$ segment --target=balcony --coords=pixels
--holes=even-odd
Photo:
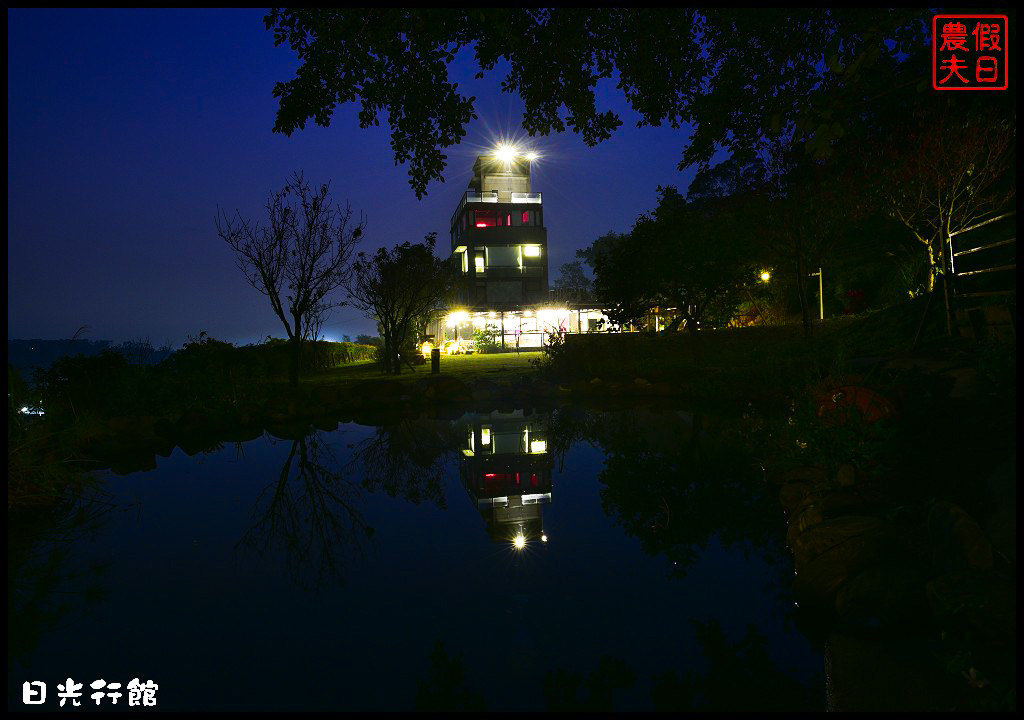
[[[495,203],[524,204],[542,204],[542,193],[524,193],[501,191],[490,191],[478,192],[470,190],[465,193],[452,217],[451,225],[453,228],[460,212],[467,203]]]

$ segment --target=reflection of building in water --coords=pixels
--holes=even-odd
[[[487,524],[492,540],[512,543],[519,548],[532,541],[548,541],[543,526],[542,505],[551,502],[551,472],[553,465],[548,446],[547,422],[539,416],[518,410],[507,413],[467,414],[460,422],[465,424],[466,438],[460,463],[461,480]]]

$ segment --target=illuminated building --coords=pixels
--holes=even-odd
[[[456,304],[435,320],[430,331],[439,345],[450,352],[471,350],[474,330],[492,330],[498,344],[505,349],[539,349],[552,332],[585,332],[597,328],[604,316],[600,311],[555,301],[549,290],[548,241],[542,193],[533,192],[531,172],[538,155],[505,145],[497,147],[491,154],[478,156],[473,167],[473,176],[451,219],[450,231],[452,256],[458,271]]]

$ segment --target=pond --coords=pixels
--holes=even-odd
[[[80,709],[97,709],[91,682],[122,683],[118,708],[125,708],[129,680],[152,681],[157,709],[304,710],[489,709],[824,709],[823,655],[793,626],[792,561],[784,545],[782,510],[734,431],[735,422],[672,409],[595,411],[567,406],[405,418],[377,427],[345,424],[289,440],[268,435],[189,456],[177,449],[151,472],[101,476],[102,495],[57,519],[9,529],[9,709],[58,709],[58,688],[69,678],[83,685]],[[22,705],[22,683],[46,683],[44,705]],[[110,694],[100,697],[101,708],[112,709]]]

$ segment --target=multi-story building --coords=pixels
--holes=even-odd
[[[459,274],[456,303],[431,328],[436,343],[452,348],[452,340],[460,343],[454,347],[470,347],[474,331],[487,329],[493,333],[497,343],[504,349],[538,349],[552,331],[577,332],[588,327],[578,308],[572,310],[563,303],[552,304],[549,289],[548,241],[542,193],[532,191],[531,172],[535,155],[517,153],[508,147],[490,155],[478,156],[473,167],[473,176],[451,219],[451,249]]]
[[[505,161],[494,156],[478,156],[473,168],[474,175],[451,220],[451,247],[461,269],[458,303],[470,312],[514,311],[546,302],[548,291],[547,231],[544,225],[544,210],[541,193],[531,192],[531,161],[519,157]]]

